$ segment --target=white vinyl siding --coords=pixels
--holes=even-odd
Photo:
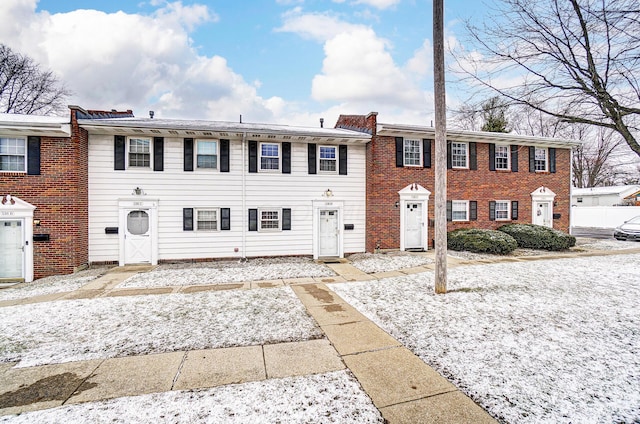
[[[313,254],[313,201],[326,200],[322,195],[329,187],[334,194],[330,201],[344,202],[344,224],[354,224],[354,230],[343,231],[344,253],[365,252],[365,145],[348,145],[349,175],[332,174],[308,175],[308,149],[305,143],[291,143],[291,175],[278,172],[245,173],[245,204],[242,200],[243,172],[248,158],[242,156],[242,140],[230,138],[230,172],[184,172],[183,137],[164,137],[164,172],[137,172],[133,181],[130,173],[113,171],[113,135],[89,135],[89,261],[94,262],[117,261],[119,253],[119,234],[105,234],[105,227],[118,227],[118,199],[132,199],[133,188],[140,187],[144,192],[143,199],[158,199],[158,260],[242,257],[243,231],[247,257]],[[291,231],[248,232],[248,209],[269,210],[280,210],[291,209]],[[197,209],[215,209],[230,208],[230,231],[197,231]],[[193,206],[193,231],[183,231],[183,210]],[[221,215],[218,211],[218,229],[221,224]]]
[[[451,163],[453,168],[468,168],[468,143],[451,142]]]
[[[8,138],[2,137],[0,140],[0,171],[26,172],[26,138]]]
[[[128,163],[129,167],[147,167],[147,168],[151,166],[151,140],[144,138],[129,138],[128,143]]]
[[[218,145],[217,141],[211,140],[196,140],[196,167],[200,169],[218,169]]]
[[[495,145],[495,170],[510,170],[510,147],[505,145]]]
[[[422,166],[422,155],[421,148],[422,144],[421,140],[404,139],[404,149],[403,153],[404,159],[404,166]]]
[[[469,221],[469,201],[452,200],[452,221]]]
[[[509,220],[510,218],[510,206],[511,202],[502,200],[500,201],[496,201],[495,204],[495,216],[496,220]]]
[[[319,151],[319,171],[323,173],[337,173],[337,146],[320,146]]]

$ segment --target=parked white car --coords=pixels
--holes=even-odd
[[[614,238],[618,240],[633,240],[640,241],[640,216],[636,216],[623,224],[614,229]]]

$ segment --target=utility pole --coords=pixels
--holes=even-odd
[[[435,233],[435,293],[439,294],[446,293],[447,289],[447,227],[446,212],[447,178],[446,157],[447,153],[446,130],[446,109],[445,86],[444,53],[444,23],[443,0],[433,0],[433,35],[434,57],[434,89],[435,111]]]

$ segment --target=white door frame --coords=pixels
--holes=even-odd
[[[33,231],[33,212],[36,207],[18,198],[7,194],[0,197],[0,220],[15,221],[21,221],[21,225],[23,229],[23,243],[24,241],[23,252],[22,277],[26,283],[34,280],[34,272]]]
[[[400,250],[404,251],[408,248],[416,248],[414,247],[407,247],[405,244],[405,211],[408,203],[422,203],[422,219],[424,231],[422,237],[422,244],[421,248],[428,250],[429,231],[428,228],[428,209],[429,199],[431,192],[420,185],[415,183],[414,183],[407,186],[398,192],[400,199],[399,203],[400,213]]]
[[[338,212],[337,224],[338,232],[338,258],[344,258],[343,226],[344,227],[343,221],[344,217],[344,206],[342,201],[312,201],[313,217],[313,259],[319,259],[319,250],[320,238],[319,233],[320,225],[319,223],[321,210],[333,210]]]
[[[136,198],[118,199],[119,219],[119,265],[124,266],[126,262],[125,242],[125,238],[127,222],[127,216],[130,211],[137,210],[144,210],[148,212],[149,216],[149,226],[151,245],[151,265],[157,265],[158,261],[158,199],[151,199],[135,197]]]
[[[548,218],[549,223],[548,227],[553,228],[553,207],[554,201],[556,194],[547,187],[542,186],[531,193],[532,201],[532,215],[531,222],[535,224],[537,219],[538,204],[547,204]]]

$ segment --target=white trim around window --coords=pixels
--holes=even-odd
[[[152,168],[152,154],[153,144],[151,138],[139,137],[127,137],[126,154],[127,168],[138,168],[136,169]]]
[[[204,170],[219,170],[219,144],[218,140],[210,139],[195,139],[195,169]]]
[[[535,172],[544,172],[548,171],[548,159],[549,157],[547,148],[543,148],[535,147],[534,160],[534,168]]]
[[[194,211],[195,231],[206,231],[210,232],[215,231],[220,231],[220,208],[203,208],[201,209],[195,209]]]
[[[338,174],[338,150],[337,146],[326,146],[320,145],[318,152],[318,169],[319,173],[328,174]]]
[[[495,170],[510,170],[511,166],[510,162],[511,156],[510,145],[500,145],[496,144],[495,147]]]
[[[414,139],[404,139],[403,144],[403,165],[408,167],[412,166],[421,167],[423,166],[422,161],[423,154],[422,153],[422,147],[423,143],[422,140]]]
[[[282,231],[282,209],[278,208],[270,209],[272,208],[266,208],[262,209],[258,209],[258,232],[267,232]]]
[[[281,143],[260,142],[258,152],[258,170],[261,172],[280,172],[282,155],[281,150]]]
[[[511,201],[505,200],[495,200],[495,221],[507,221],[511,219]]]
[[[468,143],[464,142],[451,142],[451,162],[452,168],[462,168],[466,169],[469,168],[469,147]]]
[[[26,137],[0,137],[0,172],[27,172],[27,141]]]
[[[452,200],[451,205],[451,220],[460,222],[461,221],[469,221],[469,201],[459,200]]]

